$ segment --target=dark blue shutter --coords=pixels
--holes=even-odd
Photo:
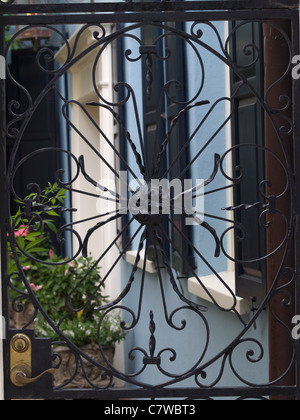
[[[249,144],[263,146],[265,141],[264,126],[264,112],[258,100],[248,88],[243,87],[235,97],[236,109],[232,125],[233,145]],[[242,167],[244,178],[235,190],[234,200],[236,206],[243,204],[252,204],[262,201],[259,185],[265,178],[265,157],[261,149],[254,147],[241,147],[236,149],[234,160],[234,172],[237,165]],[[266,254],[266,240],[265,229],[259,224],[259,219],[262,209],[254,207],[248,210],[234,212],[236,220],[243,225],[247,236],[242,241],[238,240],[239,235],[236,231],[235,244],[235,258],[240,261],[248,261]],[[259,301],[263,299],[266,293],[266,265],[262,262],[248,263],[236,263],[236,291],[238,296],[255,298]],[[257,53],[253,48],[250,55],[246,55],[244,49],[245,45],[258,45],[261,53],[264,51],[262,25],[257,23],[250,23],[237,30],[232,43],[232,52],[238,65],[245,66],[250,62],[254,62]],[[262,55],[255,65],[241,70],[259,94],[264,98],[264,61]],[[232,93],[237,91],[240,81],[233,73],[232,78]]]
[[[168,92],[167,113],[168,120],[167,127],[169,131],[172,122],[185,107],[184,103],[187,99],[186,94],[186,88],[187,84],[186,77],[186,66],[185,41],[181,38],[177,36],[168,36],[166,39],[166,53],[170,54],[170,58],[166,61],[166,82],[175,81],[177,83],[172,83]],[[170,180],[178,179],[188,165],[190,157],[187,151],[173,164],[178,154],[182,149],[188,138],[188,122],[185,114],[179,120],[172,132],[169,140],[168,155],[168,162],[171,167],[169,175]],[[181,275],[189,275],[194,267],[194,259],[192,259],[192,252],[189,246],[184,240],[181,234],[176,229],[171,227],[171,234],[172,240],[175,246],[172,251],[172,265]],[[180,227],[181,232],[187,237],[191,238],[191,227],[186,225],[184,216],[174,214],[172,217],[175,225]],[[178,30],[183,30],[183,23],[168,24]],[[185,173],[183,178],[190,178],[189,171]],[[182,183],[183,186],[183,179],[181,179]]]
[[[146,163],[146,169],[148,181],[154,176],[154,171],[158,153],[165,136],[165,125],[166,119],[165,104],[162,100],[162,95],[164,83],[164,67],[162,62],[158,57],[164,53],[162,42],[157,43],[156,40],[162,35],[162,30],[153,26],[144,26],[141,30],[141,39],[143,44],[141,48],[141,53],[143,54],[142,65],[143,108],[144,128],[144,148]],[[149,237],[150,244],[148,247],[148,259],[156,261],[156,248],[158,251],[160,246],[164,247],[165,255],[169,256],[169,245],[163,238],[154,245]],[[164,155],[160,168],[160,173],[154,177],[159,178],[166,168],[166,158]],[[163,227],[166,231],[169,228],[166,222]],[[158,256],[162,265],[162,255]]]
[[[186,98],[185,67],[185,53],[183,40],[162,30],[152,26],[144,26],[142,30],[142,39],[143,45],[141,49],[143,56],[142,72],[143,84],[144,130],[145,153],[149,178],[153,176],[157,155],[174,119],[185,107],[184,102]],[[183,239],[179,232],[171,228],[166,221],[163,227],[175,245],[171,252],[168,241],[162,238],[161,242],[164,247],[164,252],[169,257],[172,252],[172,265],[179,273],[188,275],[191,271],[192,264],[187,262],[191,253],[188,245]],[[187,122],[185,118],[181,118],[169,139],[167,148],[160,165],[160,171],[154,177],[161,178],[181,150],[187,139]],[[188,154],[183,154],[171,168],[167,175],[170,181],[179,177],[188,164]],[[189,237],[189,227],[184,225],[184,216],[171,214],[172,218],[176,225],[181,227],[181,231]],[[155,259],[154,245],[150,245],[147,258]],[[164,87],[171,81],[176,82],[170,84],[168,89],[163,98]],[[181,29],[182,24],[167,24],[177,29]],[[164,62],[158,57],[169,57]],[[158,43],[157,39],[163,35],[168,35],[162,37]]]

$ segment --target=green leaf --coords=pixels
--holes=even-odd
[[[21,236],[20,235],[17,239],[17,242],[22,249],[24,249],[25,245],[25,241],[23,237]]]
[[[62,190],[58,191],[57,196],[62,196],[66,194],[67,190],[65,189],[60,189]]]
[[[46,220],[44,221],[46,225],[47,225],[50,230],[56,234],[57,232],[57,228],[52,221]]]
[[[26,251],[36,247],[41,244],[45,241],[45,238],[41,238],[43,239],[37,239],[33,242],[32,242],[26,246],[25,251],[26,249]],[[45,249],[44,247],[44,251],[47,251],[46,247]]]
[[[52,216],[59,217],[59,214],[58,214],[53,210],[49,211],[47,211],[46,214]]]
[[[41,236],[41,232],[29,232],[31,233],[27,234],[26,239],[26,241],[30,241],[30,242],[38,240],[36,238]],[[43,238],[44,240],[47,238]]]
[[[35,253],[41,252],[45,252],[45,248],[39,247],[35,247],[37,248],[31,248],[30,250],[30,254]]]
[[[20,206],[17,212],[14,217],[15,217],[15,218],[21,214],[21,209]]]

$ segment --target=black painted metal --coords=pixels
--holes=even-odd
[[[280,32],[288,45],[291,57],[299,53],[298,1],[253,1],[171,2],[128,2],[122,3],[13,5],[13,1],[8,3],[0,2],[0,22],[2,34],[5,25],[45,26],[60,37],[68,50],[66,62],[51,74],[50,82],[34,101],[28,90],[19,84],[8,71],[7,75],[26,98],[26,104],[10,103],[7,111],[11,119],[7,125],[5,117],[5,90],[1,89],[0,97],[1,121],[1,197],[1,204],[2,260],[5,253],[8,213],[10,209],[6,189],[21,202],[22,211],[15,225],[24,218],[33,218],[41,224],[44,220],[34,212],[40,211],[39,202],[40,185],[30,185],[38,193],[35,202],[18,196],[14,188],[14,177],[18,168],[34,156],[48,151],[65,154],[77,169],[74,178],[68,182],[62,182],[58,170],[55,177],[59,185],[72,191],[72,185],[80,175],[90,183],[99,187],[89,174],[88,162],[66,150],[53,148],[37,150],[18,162],[15,158],[28,122],[49,91],[54,92],[62,103],[62,113],[67,124],[75,129],[85,142],[84,135],[73,124],[65,110],[71,102],[57,90],[56,82],[91,51],[98,50],[97,61],[108,44],[128,36],[140,46],[140,56],[134,58],[126,51],[124,59],[139,62],[145,53],[158,54],[153,45],[144,46],[133,31],[147,25],[160,29],[167,36],[179,36],[191,45],[200,46],[215,56],[239,78],[242,86],[252,91],[265,113],[272,121],[284,154],[284,161],[272,151],[260,146],[256,149],[270,155],[281,165],[286,176],[287,188],[280,196],[269,196],[263,193],[261,203],[239,203],[234,211],[246,211],[254,206],[261,209],[261,227],[267,230],[270,226],[263,221],[265,214],[277,212],[276,201],[289,190],[291,197],[291,215],[282,215],[286,228],[286,236],[276,250],[285,249],[279,272],[268,295],[250,320],[245,320],[237,311],[235,294],[214,269],[211,261],[206,261],[194,243],[182,233],[171,217],[160,215],[143,217],[129,215],[128,221],[105,253],[117,244],[123,233],[137,221],[139,225],[124,246],[112,267],[117,265],[136,237],[139,242],[136,259],[126,285],[120,296],[111,303],[95,309],[103,315],[96,326],[100,331],[103,320],[114,310],[121,310],[130,320],[121,324],[124,330],[131,331],[140,323],[142,313],[143,291],[145,280],[145,263],[143,269],[137,311],[123,304],[122,300],[128,296],[135,281],[142,250],[147,251],[151,240],[157,264],[157,272],[162,298],[164,321],[173,331],[185,330],[187,323],[184,319],[179,326],[175,321],[176,315],[186,311],[196,315],[206,331],[203,348],[193,367],[180,375],[164,368],[162,355],[168,352],[170,363],[177,359],[175,347],[161,349],[156,340],[156,327],[161,321],[151,309],[149,320],[149,344],[143,348],[132,348],[126,356],[132,361],[138,354],[142,356],[139,372],[132,374],[119,371],[106,360],[104,367],[72,343],[39,302],[20,263],[17,251],[27,254],[15,241],[14,226],[7,227],[19,273],[8,273],[5,262],[2,268],[4,312],[8,315],[7,288],[12,287],[11,280],[15,276],[26,285],[27,292],[20,292],[19,297],[32,302],[36,310],[34,317],[40,312],[74,354],[79,364],[87,360],[100,369],[104,369],[111,384],[114,377],[125,381],[125,388],[111,389],[107,386],[98,389],[90,380],[92,388],[88,390],[53,389],[45,392],[44,398],[93,398],[106,399],[129,398],[182,397],[205,399],[216,397],[264,398],[273,395],[299,396],[298,386],[276,386],[296,365],[299,371],[299,344],[295,341],[295,351],[287,371],[272,383],[256,384],[239,374],[234,365],[233,353],[246,344],[248,349],[243,355],[250,368],[263,359],[265,350],[259,340],[245,336],[267,309],[272,317],[271,303],[275,296],[282,292],[282,307],[296,305],[299,311],[300,301],[297,292],[296,303],[284,287],[294,283],[299,290],[299,244],[297,240],[296,267],[286,267],[286,259],[292,245],[294,232],[298,232],[299,198],[296,187],[300,183],[298,171],[295,185],[294,169],[285,151],[285,135],[288,131],[278,125],[274,117],[293,105],[294,121],[286,120],[295,143],[295,162],[299,161],[299,87],[295,80],[293,98],[281,97],[282,109],[273,109],[268,102],[268,97],[261,97],[253,88],[229,52],[230,33],[225,43],[221,39],[213,21],[243,20],[238,29],[252,21],[266,23]],[[231,312],[241,326],[241,331],[233,341],[217,351],[213,359],[204,359],[212,336],[205,307],[190,300],[179,288],[176,276],[163,243],[177,249],[171,237],[161,227],[161,221],[167,220],[171,228],[179,233],[197,256],[203,260],[232,295],[232,307],[224,308],[211,296],[216,307],[225,314]],[[124,97],[113,103],[103,98],[94,78],[94,88],[100,102],[88,105],[102,107],[112,114],[136,159],[137,166],[147,182],[156,177],[154,173],[149,173],[143,154],[144,149],[143,138],[139,139],[140,150],[127,131],[124,120],[120,117],[124,108],[136,96],[131,86],[119,80],[117,90],[124,89]],[[117,211],[106,215],[106,221],[97,224],[81,238],[72,224],[61,226],[58,236],[59,240],[67,232],[72,232],[77,246],[67,264],[80,255],[87,256],[90,236],[122,216]],[[243,179],[241,167],[233,176],[226,173],[225,160],[239,145],[228,149],[225,154],[211,157],[212,174],[203,182],[213,192],[213,182],[217,174],[224,177],[224,189],[238,185]],[[210,222],[203,223],[201,227],[209,232],[215,242],[215,258],[222,254],[234,260],[227,252],[225,244],[227,233],[234,229],[243,237],[243,228],[234,219],[226,221],[232,225],[219,236],[213,226],[214,215],[207,215]],[[76,57],[75,51],[77,43],[86,29],[96,25],[98,29],[94,43]],[[85,23],[83,29],[78,33],[73,48],[55,24]],[[201,98],[201,88],[191,100],[180,104],[181,110],[174,122],[176,124],[182,115],[193,108],[203,106],[210,98]],[[172,311],[167,306],[164,288],[164,273],[182,304]],[[203,31],[197,28],[201,22],[218,36],[220,47],[217,51],[202,40]],[[138,376],[149,367],[157,369],[160,379],[159,383],[152,385],[140,381]],[[225,368],[231,370],[231,374],[240,381],[241,387],[219,387]],[[268,22],[275,19],[290,19],[292,26],[292,40],[274,24]],[[99,126],[98,130],[126,169],[137,178],[133,170]],[[6,153],[5,142],[8,136],[16,144],[5,174]],[[45,47],[37,52],[37,66],[40,71],[47,72],[41,59],[46,53],[53,57],[52,52]],[[107,35],[103,23],[126,23],[129,25]],[[193,22],[190,32],[175,29],[166,22]],[[207,380],[207,370],[215,364],[219,364],[219,373],[210,384]],[[170,132],[162,142],[156,161],[158,166],[170,140]],[[192,378],[194,382],[193,388],[180,387],[183,381]],[[278,286],[279,279],[284,272],[287,279],[286,285]],[[194,267],[189,267],[201,286],[205,288]],[[258,46],[246,45],[244,51],[247,56],[250,47],[259,54]],[[118,177],[116,172],[98,153],[98,158]],[[68,313],[79,312],[68,302]],[[292,342],[290,325],[283,325]],[[262,189],[270,180],[258,180]],[[196,160],[196,155],[186,168],[186,173]],[[137,106],[135,102],[135,116],[140,126]],[[234,107],[234,95],[226,99]],[[287,74],[292,71],[291,63],[287,63]],[[8,394],[7,398],[18,397],[17,389],[15,394]],[[259,58],[258,54],[249,65],[254,65]],[[112,199],[116,201],[120,197],[112,193]],[[168,87],[165,85],[163,94],[168,95]],[[99,353],[104,353],[99,339]],[[27,29],[22,27],[15,37]],[[21,310],[14,301],[14,310]],[[93,124],[93,118],[86,112],[87,116]],[[186,143],[186,148],[193,139],[189,138]],[[195,187],[192,193],[196,194],[199,189]],[[110,278],[108,273],[102,282]],[[259,257],[266,260],[270,255]],[[203,79],[207,70],[203,68]],[[67,212],[73,209],[60,209]],[[203,64],[199,54],[198,61]]]
[[[292,10],[297,8],[300,4],[295,0],[284,0],[280,1],[266,0],[249,0],[193,1],[168,1],[138,2],[127,1],[123,2],[83,3],[51,4],[46,3],[36,4],[14,4],[14,0],[7,2],[1,1],[8,13],[66,13],[64,12],[73,13],[96,12],[124,12],[143,11],[147,12],[154,11],[193,11],[218,10],[222,11],[227,10],[257,10],[268,9],[273,11],[277,9],[287,9]]]

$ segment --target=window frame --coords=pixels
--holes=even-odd
[[[248,311],[244,308],[250,308],[250,302],[252,299],[258,302],[262,301],[266,294],[266,267],[263,268],[261,278],[240,273],[240,263],[234,263],[228,260],[228,269],[225,273],[228,280],[242,308],[241,313],[244,314]],[[205,291],[200,291],[201,286],[199,284],[199,291],[193,282],[194,278],[191,273],[198,269],[195,265],[195,259],[189,246],[182,241],[184,248],[181,254],[185,253],[185,258],[188,258],[189,262],[185,267],[182,263],[182,259],[172,251],[172,266],[180,276],[188,279],[188,288],[191,293],[195,294],[203,299],[210,301],[209,297],[205,296]],[[226,138],[229,137],[231,146],[235,145],[238,137],[236,133],[238,123],[236,114],[226,128]],[[228,249],[237,257],[240,245],[233,234],[228,234]],[[233,72],[228,69],[228,79],[229,91],[225,94],[230,98],[234,88]],[[238,202],[237,194],[233,194],[232,190],[228,190],[227,197],[227,204],[236,205]],[[143,59],[143,86],[144,98],[146,95],[147,87],[147,81],[146,74],[148,67]],[[151,263],[155,257],[150,252],[146,258],[147,262],[147,267],[150,267],[148,272],[153,274],[153,266]],[[133,260],[134,250],[131,250],[125,260],[131,264]],[[238,161],[235,155],[231,164],[232,170],[238,165]],[[229,34],[233,28],[229,26],[235,22],[224,22],[225,27],[227,26]],[[186,79],[186,75],[183,69],[182,76],[183,85],[187,88]],[[200,276],[205,281],[211,281],[211,276]],[[260,81],[260,89],[263,98],[263,78]],[[227,296],[220,289],[217,292],[222,296]],[[230,46],[232,52],[234,48],[232,42]],[[144,112],[147,104],[144,99]],[[217,291],[214,285],[211,290]],[[261,133],[265,130],[262,126]],[[186,236],[191,237],[190,232]],[[141,262],[145,259],[144,255]],[[259,74],[263,75],[261,70]],[[266,241],[263,237],[262,241]],[[233,219],[236,220],[236,215]]]
[[[244,142],[245,138],[241,131],[247,132],[247,144],[251,137],[245,129],[245,116],[251,122],[250,126],[255,126],[255,142],[260,146],[265,146],[265,140],[264,111],[260,105],[257,106],[257,99],[248,92],[248,94],[241,91],[235,100],[235,111],[232,118],[232,147]],[[263,301],[267,293],[267,266],[266,261],[261,261],[257,266],[256,275],[249,273],[250,265],[234,262],[236,295],[242,297],[247,298],[259,303]],[[242,203],[249,204],[260,202],[262,197],[257,182],[251,182],[251,185],[242,183],[234,189],[233,200],[234,206],[238,206]],[[264,57],[260,57],[253,68],[249,70],[244,70],[244,75],[251,80],[251,83],[263,99],[264,95]],[[247,230],[247,234],[254,234],[252,239],[247,238],[247,243],[255,244],[255,248],[260,250],[259,254],[266,255],[266,232],[261,229],[257,230],[251,228]],[[251,41],[249,40],[254,45],[259,45],[259,50],[264,52],[263,25],[258,23],[252,23]],[[236,260],[245,260],[249,259],[245,250],[244,242],[239,240],[238,235],[235,235],[234,242],[234,254]],[[264,157],[257,157],[255,171],[257,176],[254,181],[265,179],[265,161]],[[243,217],[242,212],[234,211],[234,221],[244,224],[246,219],[247,226],[251,225],[251,218],[245,209]],[[237,34],[233,33],[230,49],[235,61],[238,60],[237,42],[236,38]],[[230,83],[231,95],[240,83],[237,79],[234,72],[230,72]],[[243,164],[237,148],[233,158],[233,169]],[[257,221],[259,209],[254,208],[249,211],[252,212],[252,222],[255,217]],[[229,26],[230,33],[238,23],[238,22],[230,21]],[[246,202],[243,198],[248,196],[251,192],[252,198]],[[244,161],[250,158],[244,157]]]

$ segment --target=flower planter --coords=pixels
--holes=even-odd
[[[26,303],[22,312],[17,312],[13,309],[12,304],[11,302],[10,305],[10,328],[18,329],[22,329],[25,325],[28,325],[28,328],[33,328],[35,322],[34,317],[35,311],[34,306],[30,303]],[[31,325],[29,323],[32,321]]]
[[[105,377],[105,372],[85,359],[83,359],[83,362],[85,374],[79,361],[79,364],[77,373],[75,377],[71,382],[64,386],[64,388],[93,388],[93,386],[87,381],[86,376],[94,386],[99,387],[113,386],[109,377]],[[55,371],[54,378],[54,385],[58,386],[70,380],[76,372],[76,358],[70,349],[65,346],[54,348],[54,352],[59,354],[61,356],[62,360],[60,367]],[[90,344],[82,347],[82,351],[94,360],[104,366],[107,366],[97,346]],[[103,348],[103,349],[106,358],[112,365],[115,351],[115,346],[108,346]]]

